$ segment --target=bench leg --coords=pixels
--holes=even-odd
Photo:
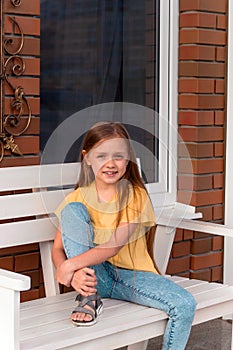
[[[19,350],[20,346],[19,345],[19,314],[20,296],[20,292],[9,289],[3,288],[0,287],[1,310],[0,311],[0,323],[1,327],[0,331],[1,335],[1,348],[9,350]]]
[[[144,341],[130,345],[128,346],[127,350],[145,350],[147,349],[148,341],[149,340],[146,340]]]
[[[231,350],[233,350],[233,321],[232,323],[232,330],[231,334],[232,332],[231,337]]]

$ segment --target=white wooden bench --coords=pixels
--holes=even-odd
[[[54,272],[51,257],[51,248],[56,226],[56,219],[48,216],[54,210],[70,189],[58,189],[58,186],[72,186],[76,181],[79,168],[79,164],[67,164],[62,166],[58,165],[34,166],[0,169],[0,192],[5,192],[0,197],[0,247],[10,247],[39,241],[46,293],[46,298],[31,301],[20,304],[20,291],[30,289],[30,280],[27,276],[0,269],[0,340],[2,349],[10,350],[57,349],[72,349],[91,350],[95,349],[108,350],[128,345],[130,350],[145,350],[149,339],[163,334],[167,317],[165,313],[158,310],[120,301],[104,299],[104,311],[96,325],[89,327],[77,328],[71,324],[69,317],[74,305],[75,292],[59,294],[59,289],[54,279]],[[179,277],[168,277],[189,290],[197,300],[197,310],[193,325],[226,315],[233,312],[233,286],[229,286],[197,280],[191,280]],[[165,273],[176,227],[226,236],[233,237],[233,230],[225,226],[203,222],[176,218],[171,214],[170,218],[159,216],[155,244],[155,258],[160,269]],[[33,192],[14,194],[15,190],[24,190],[33,188]]]

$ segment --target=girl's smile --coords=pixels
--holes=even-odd
[[[104,171],[103,173],[107,175],[108,176],[113,176],[117,174],[117,171],[112,172],[114,171]]]

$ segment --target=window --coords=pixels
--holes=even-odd
[[[141,159],[142,175],[151,192],[156,193],[157,201],[175,202],[176,192],[176,149],[177,145],[176,130],[177,68],[178,0],[118,0],[114,1],[78,0],[61,1],[43,0],[41,4],[41,146],[43,153],[42,162],[67,162],[76,161],[78,152],[83,136],[87,129],[96,122],[103,120],[121,121],[125,124],[133,140],[137,157]]]

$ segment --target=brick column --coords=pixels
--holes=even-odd
[[[227,0],[180,0],[179,78],[179,111],[178,115],[179,133],[188,150],[192,166],[192,170],[180,142],[179,149],[178,201],[195,206],[197,212],[203,212],[203,220],[223,222],[224,191],[224,166],[225,148],[224,144],[225,108],[226,98],[225,94],[226,72],[227,18]],[[221,237],[214,237],[195,232],[179,230],[176,236],[168,271],[170,273],[182,274],[195,278],[200,278],[211,281],[218,281],[222,279],[223,241]]]
[[[23,34],[23,47],[17,54],[25,65],[25,70],[23,74],[19,76],[13,74],[8,67],[9,80],[14,88],[21,86],[29,104],[32,112],[32,120],[26,132],[20,135],[15,137],[15,142],[24,156],[13,155],[9,150],[5,150],[5,155],[3,159],[0,163],[0,167],[30,165],[39,164],[40,160],[39,137],[39,123],[40,103],[39,99],[40,91],[40,84],[39,80],[40,70],[40,21],[39,17],[40,13],[40,0],[23,0],[18,6],[14,6],[10,0],[3,0],[4,22],[4,38],[12,38],[12,43],[7,46],[10,52],[14,52],[18,49],[21,38],[19,26]],[[16,114],[16,110],[12,111],[11,106],[12,99],[14,98],[14,92],[10,86],[5,81],[4,88],[5,92],[4,109],[5,116],[9,114]],[[26,123],[23,117],[18,129],[12,128],[15,133],[23,129]],[[28,110],[24,107],[24,117],[28,116]],[[5,52],[5,61],[10,55]],[[18,26],[13,22],[16,21]]]
[[[39,79],[40,73],[40,21],[39,17],[40,13],[40,0],[24,0],[17,6],[13,6],[10,0],[3,0],[4,18],[4,37],[12,39],[11,53],[15,51],[20,39],[19,29],[10,18],[13,18],[18,24],[24,35],[24,40],[22,49],[19,55],[25,64],[25,70],[23,74],[18,77],[9,72],[9,80],[13,87],[22,86],[32,112],[32,120],[26,132],[15,138],[15,142],[19,147],[23,155],[12,155],[9,150],[5,150],[5,154],[0,167],[15,166],[19,166],[39,164],[40,160],[39,139],[39,127],[40,99],[39,101],[40,89]],[[38,244],[31,244],[12,248],[8,248],[0,249],[0,268],[2,268],[22,273],[31,277],[32,290],[21,293],[21,297],[22,301],[34,299],[44,295],[41,272]],[[4,98],[5,116],[12,113],[10,104],[13,98],[13,91],[6,82],[4,85],[5,94]],[[23,118],[27,117],[25,111]],[[5,60],[11,55],[6,55]]]

